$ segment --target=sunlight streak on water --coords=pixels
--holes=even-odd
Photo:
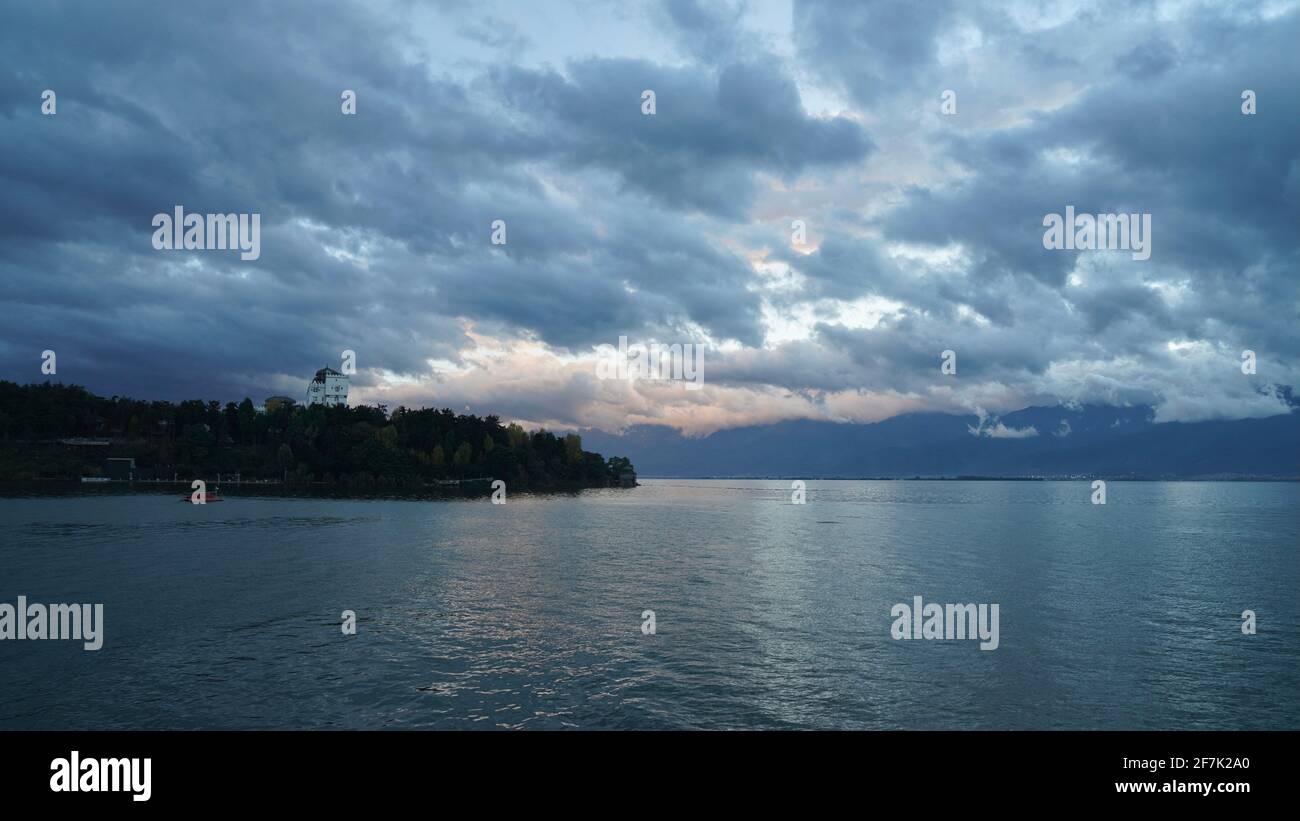
[[[105,648],[90,654],[72,642],[0,641],[0,728],[237,728],[424,727],[451,728],[1300,728],[1300,484],[1112,482],[1106,506],[1092,506],[1087,482],[808,482],[808,504],[790,505],[788,481],[660,480],[635,489],[552,496],[513,495],[504,507],[481,501],[330,500],[238,497],[200,509],[161,495],[74,496],[0,499],[0,601],[104,602]],[[973,642],[892,641],[889,608],[918,594],[933,602],[999,602],[1002,614],[1000,649],[982,653]],[[358,612],[358,636],[341,636],[338,619],[345,608]],[[1241,610],[1259,613],[1259,635],[1240,634]],[[641,635],[641,610],[656,611],[658,635]]]

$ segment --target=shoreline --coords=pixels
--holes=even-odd
[[[639,474],[639,480],[704,481],[883,481],[914,481],[921,482],[944,481],[1031,482],[1076,482],[1098,480],[1121,482],[1163,482],[1174,483],[1223,482],[1272,483],[1289,483],[1300,482],[1300,476],[1290,477],[1247,476],[1241,477],[1214,477],[1117,476],[1106,474],[1096,474],[1069,476],[1018,477],[1014,476],[919,476],[901,477],[893,476],[821,477],[801,475],[755,476],[658,476]]]

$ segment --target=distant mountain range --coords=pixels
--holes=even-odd
[[[1260,419],[1155,424],[1152,407],[1073,406],[1032,407],[993,418],[932,413],[904,414],[871,425],[802,420],[724,430],[702,438],[690,438],[667,426],[637,425],[619,436],[596,430],[581,431],[584,448],[627,455],[643,478],[761,477],[808,478],[1060,477],[1077,476],[1160,479],[1300,478],[1300,402],[1292,401],[1293,412]]]

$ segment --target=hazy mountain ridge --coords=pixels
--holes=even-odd
[[[687,438],[671,427],[637,425],[619,436],[596,430],[581,431],[585,446],[628,454],[643,477],[755,477],[770,476],[814,478],[979,476],[1016,477],[1093,475],[1141,478],[1300,478],[1300,413],[1293,412],[1269,418],[1156,424],[1153,407],[1118,407],[1097,405],[1032,407],[993,418],[932,413],[905,414],[872,425],[802,420],[725,430],[697,439]]]

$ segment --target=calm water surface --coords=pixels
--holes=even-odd
[[[238,498],[202,507],[180,503],[175,495],[74,495],[0,499],[0,601],[103,602],[106,624],[104,649],[86,653],[79,642],[0,641],[0,728],[1300,728],[1300,483],[1110,483],[1106,506],[1093,506],[1088,482],[808,482],[808,504],[790,505],[789,481],[649,481],[639,488],[554,496],[511,495],[508,502]],[[890,608],[917,595],[934,602],[1000,603],[1000,648],[982,652],[975,641],[892,641]],[[359,614],[358,635],[342,636],[339,615],[348,608]],[[1242,635],[1241,612],[1257,612],[1259,634]],[[656,611],[657,635],[641,634],[641,613]]]

